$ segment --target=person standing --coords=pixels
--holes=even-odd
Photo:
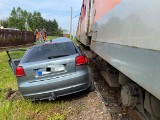
[[[43,33],[41,29],[39,32],[39,42],[42,43],[43,36],[42,35]]]
[[[40,43],[40,31],[38,31],[37,35],[37,39]]]
[[[44,27],[43,32],[42,36],[43,34],[43,40],[46,41],[46,31]]]
[[[34,38],[35,36],[34,41],[35,43],[38,39],[38,29],[36,29],[34,33]]]

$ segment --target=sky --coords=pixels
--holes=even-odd
[[[0,19],[6,19],[10,14],[10,13],[14,6],[15,8],[20,7],[24,10],[28,10],[27,11],[32,13],[35,11],[37,11],[41,13],[42,17],[49,20],[49,19],[51,20],[56,19],[59,25],[62,29],[66,29],[66,30],[70,31],[70,16],[71,6],[73,9],[73,17],[79,14],[81,9],[82,1],[82,0],[46,0],[0,0]],[[79,16],[78,16],[72,20],[73,22],[73,29],[75,33],[77,27]]]

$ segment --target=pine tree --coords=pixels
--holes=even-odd
[[[32,13],[25,11],[27,10],[22,10],[19,6],[17,9],[14,7],[10,14],[8,21],[8,25],[9,27],[16,28],[21,30],[25,30],[25,25],[26,19],[29,25],[30,30],[36,31],[34,30],[39,29],[43,29],[45,28],[47,32],[47,35],[56,35],[54,36],[61,35],[63,30],[59,29],[58,23],[55,19],[51,20],[47,20],[42,17],[40,12],[35,11]]]

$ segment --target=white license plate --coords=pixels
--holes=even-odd
[[[51,67],[51,73],[53,71],[54,72],[58,72],[66,70],[64,69],[66,68],[62,65],[56,65],[58,66]]]
[[[37,76],[40,76],[52,73],[57,72],[61,72],[65,70],[65,69],[64,65],[58,65],[54,66],[49,66],[45,68],[47,69],[42,70],[38,70],[37,74],[39,75]]]

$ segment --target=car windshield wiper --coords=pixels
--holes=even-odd
[[[68,55],[58,55],[56,56],[49,56],[48,59],[57,58],[66,56],[70,56]]]

